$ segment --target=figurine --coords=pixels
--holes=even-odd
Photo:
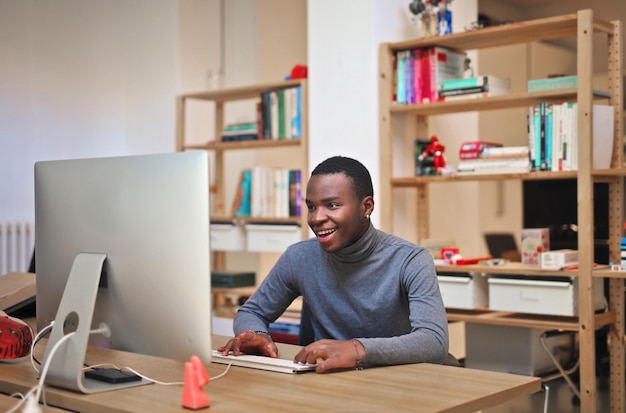
[[[443,153],[446,147],[440,143],[437,137],[433,135],[430,139],[430,143],[423,151],[419,158],[420,161],[423,161],[429,158],[432,158],[434,168],[437,173],[441,173],[445,168],[446,164],[445,159]]]

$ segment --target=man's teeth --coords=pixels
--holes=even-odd
[[[334,230],[329,230],[319,231],[318,234],[319,235],[323,236],[326,235],[333,233],[336,230],[332,229]]]

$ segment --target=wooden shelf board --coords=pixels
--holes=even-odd
[[[389,43],[389,49],[394,50],[400,50],[414,48],[424,48],[438,46],[461,50],[480,49],[539,41],[570,37],[575,37],[577,33],[577,14],[569,14],[560,16],[545,18],[529,21],[524,21],[503,25],[484,28],[470,31],[455,33],[443,36],[436,36],[420,39]],[[613,30],[611,23],[600,19],[594,19],[593,24],[595,31],[609,32]]]
[[[285,146],[297,146],[301,144],[302,140],[298,138],[290,138],[288,139],[279,139],[275,140],[265,139],[230,142],[220,142],[218,141],[205,144],[185,145],[182,149],[186,150],[213,150],[215,151],[255,149],[264,148],[273,148]]]
[[[184,94],[183,94],[178,97],[185,99],[193,99],[206,100],[220,102],[224,102],[240,100],[254,99],[258,99],[262,93],[268,90],[296,86],[304,82],[305,80],[300,79],[296,80],[257,84],[248,86],[238,87]]]
[[[511,262],[500,266],[474,265],[437,265],[437,272],[454,273],[470,273],[468,272],[495,274],[510,275],[529,275],[539,277],[545,276],[546,277],[569,277],[578,276],[578,272],[570,270],[543,270],[537,267],[526,265],[516,262]]]
[[[275,218],[277,217],[237,217],[225,215],[211,215],[211,223],[215,224],[218,223],[227,223],[250,224],[276,224],[280,225],[287,224],[301,224],[301,217]]]
[[[626,271],[612,271],[609,269],[605,269],[607,270],[594,271],[592,274],[593,277],[604,278],[619,278],[626,279]]]
[[[554,329],[572,331],[579,331],[578,317],[570,317],[547,315],[524,314],[520,313],[499,311],[491,311],[487,309],[464,310],[454,309],[447,309],[447,316],[449,321],[462,321],[471,323],[536,328],[550,330]],[[595,315],[595,327],[598,328],[613,323],[617,315],[612,311]]]
[[[575,179],[577,176],[577,171],[554,172],[548,171],[539,171],[535,172],[500,174],[472,174],[456,175],[434,176],[402,177],[392,178],[391,183],[392,187],[411,187],[423,185],[430,183],[447,182],[470,181],[510,180],[544,180],[567,179]]]
[[[558,103],[564,101],[575,101],[577,98],[577,89],[564,89],[553,91],[527,93],[529,92],[514,93],[498,96],[479,98],[470,98],[461,100],[447,101],[409,105],[392,105],[389,111],[393,114],[407,114],[425,116],[452,114],[464,112],[494,110],[524,107],[538,105],[542,102],[553,102]],[[608,94],[602,91],[595,91],[594,96],[598,99],[606,99]]]

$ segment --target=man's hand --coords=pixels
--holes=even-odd
[[[259,332],[249,331],[245,331],[231,339],[223,346],[216,349],[224,355],[228,355],[231,350],[236,357],[242,352],[248,354],[258,354],[268,356],[273,358],[277,358],[278,352],[276,345],[268,334]]]
[[[305,347],[296,355],[294,360],[297,362],[315,364],[319,358],[323,360],[316,369],[316,373],[323,373],[335,369],[351,369],[359,366],[361,361],[365,355],[365,350],[362,344],[357,340],[336,340],[324,339],[313,343]]]

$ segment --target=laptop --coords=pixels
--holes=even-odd
[[[507,258],[512,253],[517,253],[519,251],[515,237],[512,233],[485,233],[484,238],[490,255],[494,258]]]

